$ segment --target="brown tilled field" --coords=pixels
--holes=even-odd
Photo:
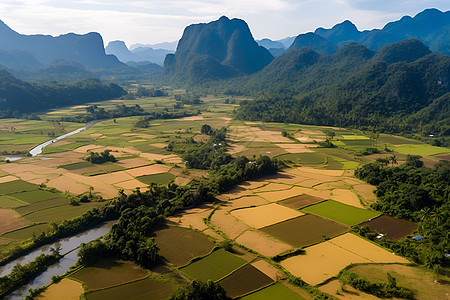
[[[371,231],[377,230],[380,233],[386,234],[387,239],[394,240],[399,240],[411,234],[415,230],[417,229],[418,225],[417,223],[405,220],[399,219],[385,215],[380,216],[369,221],[364,222],[360,224],[361,226],[368,225]]]

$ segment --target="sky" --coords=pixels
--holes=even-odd
[[[71,32],[82,34],[90,32],[99,32],[103,37],[106,46],[109,41],[118,40],[125,41],[128,46],[137,43],[151,44],[174,41],[181,38],[184,28],[190,24],[210,22],[224,15],[230,18],[244,19],[248,24],[255,39],[268,38],[275,40],[312,31],[319,27],[329,28],[345,20],[351,20],[360,30],[381,28],[388,22],[397,20],[406,15],[413,16],[427,8],[437,8],[442,11],[450,10],[450,0],[145,0],[0,0],[0,19],[13,29],[22,34],[49,34],[55,36]]]

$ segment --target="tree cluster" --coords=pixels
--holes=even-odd
[[[111,150],[108,150],[108,149],[104,151],[99,153],[97,152],[90,151],[86,157],[83,159],[94,164],[102,164],[108,162],[116,162],[117,160],[111,153],[110,155]]]

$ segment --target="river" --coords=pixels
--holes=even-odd
[[[79,128],[73,131],[57,137],[48,141],[45,142],[35,147],[31,150],[30,149],[29,153],[31,156],[35,156],[42,153],[42,150],[47,146],[55,142],[67,137],[88,129],[97,123],[102,121],[104,120],[95,120],[88,122],[84,127],[80,128]],[[23,158],[21,157],[7,157],[6,156],[5,161],[7,160],[11,162],[18,160]]]
[[[101,225],[70,237],[62,239],[52,244],[45,245],[24,256],[17,259],[1,267],[0,268],[0,277],[9,274],[14,266],[18,263],[22,264],[22,265],[34,260],[38,256],[41,254],[49,254],[51,248],[61,247],[60,253],[65,254],[59,262],[53,265],[29,283],[17,289],[3,299],[17,300],[25,298],[28,293],[29,287],[34,289],[46,285],[51,282],[51,277],[54,276],[61,275],[67,272],[71,266],[75,264],[78,259],[77,255],[80,244],[88,242],[103,236],[108,233],[112,226],[117,221],[110,221],[104,223]]]

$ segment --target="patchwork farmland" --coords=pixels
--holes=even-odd
[[[231,297],[248,299],[315,299],[311,291],[327,293],[337,297],[336,292],[340,287],[337,277],[340,271],[352,264],[363,264],[353,270],[364,276],[372,266],[379,273],[390,271],[382,264],[409,264],[407,260],[355,233],[355,228],[366,226],[383,234],[387,240],[399,240],[410,237],[418,229],[417,224],[388,216],[371,208],[376,199],[373,186],[355,178],[353,170],[358,166],[393,154],[384,152],[376,156],[358,154],[367,147],[388,148],[394,151],[400,163],[404,162],[407,152],[420,153],[429,165],[450,154],[448,150],[401,137],[382,134],[376,142],[365,132],[327,127],[231,120],[233,105],[225,103],[225,98],[206,97],[198,107],[202,114],[174,119],[150,119],[148,128],[136,128],[139,117],[126,117],[102,121],[86,130],[46,147],[42,155],[0,164],[0,254],[6,254],[47,232],[51,232],[58,224],[112,204],[122,195],[156,192],[159,186],[183,186],[210,178],[212,173],[205,170],[188,168],[180,154],[170,150],[169,146],[179,140],[200,143],[210,137],[200,131],[205,123],[214,128],[227,127],[227,152],[235,157],[246,155],[252,161],[263,155],[284,160],[287,166],[276,174],[243,182],[228,191],[215,195],[216,200],[166,212],[166,224],[158,226],[148,237],[156,242],[161,260],[155,267],[145,269],[135,263],[119,258],[100,260],[94,264],[76,269],[59,282],[51,284],[39,298],[56,299],[60,296],[91,299],[131,298],[164,299],[178,288],[195,279],[220,283]],[[8,123],[0,120],[0,136],[11,138],[12,133],[1,130],[15,124],[17,130],[30,130],[34,126],[51,129],[50,123],[11,119]],[[170,97],[130,100],[130,104],[138,104],[150,111],[161,108],[172,108],[176,101]],[[10,149],[29,150],[34,144],[46,140],[42,135],[29,132],[13,143],[0,142]],[[98,165],[83,160],[89,152],[100,152],[110,150],[117,160]],[[80,113],[86,106],[61,109],[41,116],[43,120],[56,120],[69,112]],[[326,130],[333,130],[335,148],[320,148],[319,143],[327,138]],[[96,103],[105,108],[115,107],[115,101]],[[74,203],[70,200],[88,196],[90,201]],[[64,123],[66,130],[78,128],[79,124]],[[290,137],[282,136],[284,130]]]

